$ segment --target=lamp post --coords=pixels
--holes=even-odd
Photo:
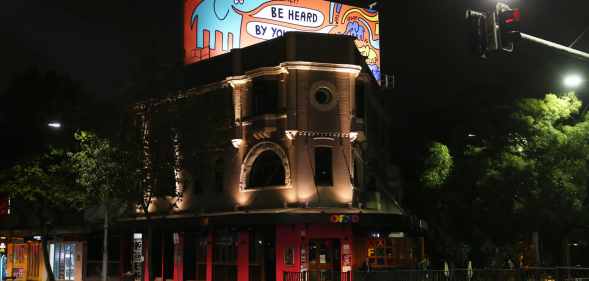
[[[585,82],[583,77],[581,74],[577,73],[569,73],[564,76],[562,82],[563,86],[568,90],[574,91],[576,92],[583,87],[584,82]],[[583,118],[588,108],[588,105],[583,105],[579,113],[579,118]]]
[[[576,73],[572,74],[567,74],[563,79],[563,84],[567,89],[571,89],[572,90],[577,89],[583,85],[584,81],[583,77],[579,74]]]
[[[62,126],[61,122],[57,121],[50,121],[52,122],[48,122],[47,125],[50,128],[56,129],[60,129]]]

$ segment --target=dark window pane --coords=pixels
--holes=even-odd
[[[162,240],[163,238],[161,232],[157,231],[153,232],[152,240],[152,244],[149,249],[151,252],[152,258],[151,262],[152,262],[153,273],[155,277],[162,277],[162,258],[163,254],[162,247]]]
[[[355,92],[355,96],[356,116],[359,118],[365,118],[364,113],[365,115],[365,111],[364,109],[365,105],[364,100],[364,85],[362,82],[358,81],[357,80]]]
[[[333,186],[332,171],[332,149],[328,147],[315,147],[315,181],[316,185],[325,186]]]
[[[194,267],[196,264],[196,251],[197,247],[196,242],[196,235],[192,233],[187,233],[184,235],[183,256],[183,264],[184,262],[183,271],[183,276],[185,280],[195,280],[196,276],[196,268]]]
[[[327,89],[323,88],[321,88],[315,92],[315,96],[314,97],[317,102],[318,103],[324,105],[328,104],[333,100],[331,92]]]
[[[164,260],[163,264],[164,268],[164,275],[165,279],[173,279],[174,253],[173,234],[171,233],[165,233],[163,236],[163,242]]]
[[[221,192],[223,192],[223,177],[224,163],[222,159],[218,159],[215,163],[214,173],[215,187],[216,191]]]
[[[248,180],[247,187],[259,187],[278,186],[285,185],[285,170],[281,160],[279,156],[275,152],[268,150],[263,152],[257,157],[252,166]]]

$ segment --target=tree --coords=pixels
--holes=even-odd
[[[578,116],[582,104],[572,93],[560,96],[549,94],[543,99],[521,99],[515,105],[504,134],[487,136],[480,134],[477,140],[454,148],[454,168],[445,184],[439,185],[435,197],[430,196],[431,190],[421,189],[420,195],[430,202],[420,209],[434,226],[439,226],[445,234],[472,245],[483,254],[485,248],[510,247],[534,231],[540,231],[546,240],[555,240],[551,245],[562,245],[564,250],[568,250],[567,236],[575,228],[588,225],[589,202],[587,187],[589,183],[589,120],[584,116]],[[421,183],[425,186],[437,183],[438,175],[444,175],[448,165],[440,156],[442,149],[430,149]],[[556,254],[560,247],[556,246],[551,250]]]
[[[103,214],[103,244],[102,281],[107,281],[108,265],[108,248],[109,218],[115,214],[120,213],[121,207],[128,205],[123,200],[136,191],[135,187],[139,176],[138,170],[134,166],[130,165],[130,153],[123,151],[112,144],[108,139],[102,138],[93,133],[84,131],[80,131],[75,134],[75,139],[79,144],[79,150],[71,154],[71,161],[72,169],[76,176],[76,183],[84,189],[86,196],[85,201],[87,204],[98,203]]]
[[[35,215],[37,224],[43,233],[42,242],[43,258],[49,281],[55,280],[50,263],[50,259],[47,245],[49,237],[57,219],[63,214],[73,211],[79,212],[85,204],[86,192],[74,183],[71,167],[67,154],[62,150],[53,149],[48,152],[30,161],[14,165],[13,167],[2,172],[0,180],[0,193],[8,194],[18,208],[13,212],[20,215],[19,219],[23,219],[27,215]]]

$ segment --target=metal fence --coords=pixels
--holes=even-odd
[[[575,267],[565,268],[547,268],[533,267],[535,268],[511,269],[455,269],[446,271],[442,270],[389,270],[391,271],[354,272],[353,281],[589,281],[589,268],[579,268]]]
[[[350,278],[353,274],[350,272],[343,272],[335,271],[323,270],[321,271],[315,271],[293,272],[284,272],[284,281],[351,281]]]
[[[446,271],[442,270],[410,270],[400,269],[376,271],[357,271],[344,273],[337,271],[316,271],[294,272],[284,272],[284,281],[589,281],[589,268],[569,267],[549,268],[533,267],[535,268],[513,269],[454,269]]]

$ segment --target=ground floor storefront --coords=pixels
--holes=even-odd
[[[121,256],[122,268],[131,279],[149,281],[151,275],[155,281],[182,281],[186,280],[205,281],[349,281],[353,279],[351,272],[355,270],[398,268],[414,268],[424,255],[423,239],[409,232],[402,217],[397,217],[393,220],[386,216],[364,216],[360,214],[309,214],[293,216],[284,214],[272,216],[241,216],[209,217],[204,219],[198,227],[182,229],[181,224],[171,224],[161,227],[154,226],[150,231],[144,230],[126,234],[127,253]]]
[[[414,268],[423,256],[424,248],[423,241],[405,217],[400,215],[331,213],[317,211],[305,213],[274,212],[249,214],[237,213],[202,216],[169,217],[127,221],[111,226],[108,242],[108,280],[171,281],[350,281],[354,278],[352,272],[357,270],[397,268]],[[55,280],[72,281],[101,281],[103,245],[102,231],[97,230],[73,235],[53,235],[46,245],[49,262]],[[0,237],[0,280],[31,281],[47,281],[47,272],[43,258],[42,237],[37,235],[9,235]]]

